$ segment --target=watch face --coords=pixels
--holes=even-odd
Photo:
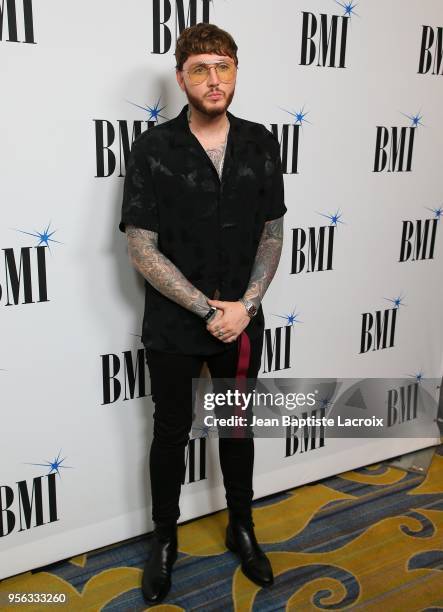
[[[250,316],[255,316],[257,312],[257,310],[256,306],[252,304],[252,305],[249,306],[248,311]]]

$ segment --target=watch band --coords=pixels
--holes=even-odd
[[[212,306],[211,306],[208,312],[203,318],[205,322],[208,322],[215,314],[217,310],[218,309]]]
[[[244,298],[240,298],[240,300],[243,304],[244,305],[246,310],[249,317],[252,318],[257,314],[257,308],[254,303]]]

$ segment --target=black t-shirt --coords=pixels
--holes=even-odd
[[[142,133],[134,140],[126,170],[120,228],[124,233],[126,224],[158,232],[158,249],[172,261],[190,282],[211,299],[219,289],[219,300],[235,301],[242,297],[247,288],[260,238],[266,221],[281,217],[286,211],[279,141],[263,125],[238,118],[227,112],[230,125],[221,182],[213,164],[202,146],[188,127],[187,104],[177,117]],[[164,296],[145,280],[145,308],[142,330],[142,342],[147,348],[174,353],[211,355],[226,350],[230,345],[219,340],[207,331],[205,321],[199,316]],[[264,326],[262,306],[247,327],[248,335],[252,338],[263,332]]]

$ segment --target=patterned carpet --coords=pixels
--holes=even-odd
[[[436,448],[427,476],[404,471],[382,463],[347,472],[255,502],[254,511],[257,538],[270,557],[276,581],[271,589],[261,589],[242,575],[236,556],[224,547],[224,529],[227,519],[226,510],[179,526],[179,556],[174,568],[172,589],[165,603],[149,608],[158,611],[253,612],[319,610],[363,610],[367,612],[435,612],[443,609],[443,444]],[[143,564],[149,553],[150,536],[142,536],[119,544],[110,546],[1,581],[0,592],[63,592],[69,595],[69,605],[54,608],[72,611],[141,611],[148,608],[142,598],[140,587]],[[27,604],[2,609],[42,610],[54,607]]]

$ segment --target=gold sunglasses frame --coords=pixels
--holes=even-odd
[[[185,70],[182,69],[181,72],[184,72],[188,74],[188,77],[191,69],[196,66],[203,65],[208,68],[208,72],[207,76],[202,79],[199,83],[191,83],[191,85],[199,85],[203,83],[208,78],[210,73],[209,69],[214,67],[216,71],[219,78],[222,83],[230,83],[234,81],[238,70],[238,66],[234,62],[230,62],[225,60],[222,60],[217,62],[198,62],[194,64],[189,69]],[[217,71],[217,64],[231,64],[235,67],[235,72],[234,76],[231,80],[227,81],[223,80],[220,76]]]

